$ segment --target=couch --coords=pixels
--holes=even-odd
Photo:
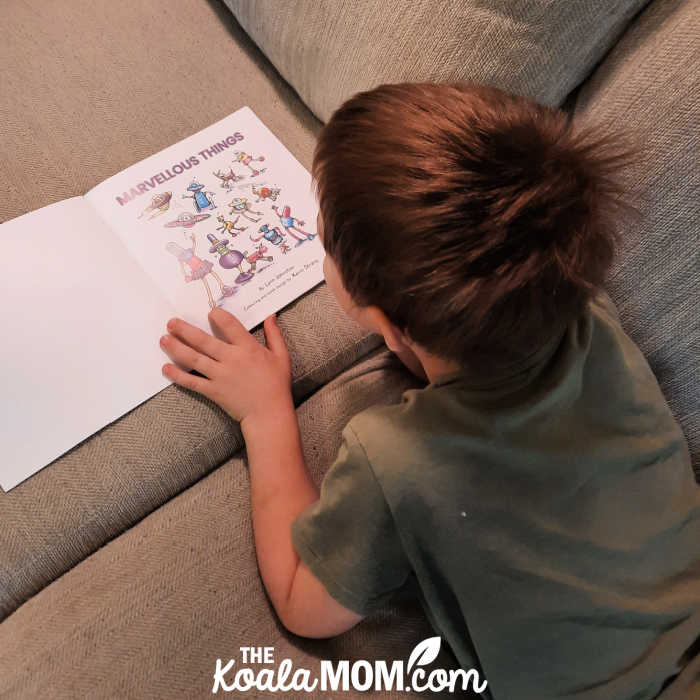
[[[471,80],[487,82],[566,110],[572,117],[630,131],[643,147],[643,156],[628,178],[643,219],[625,232],[608,285],[626,330],[646,355],[687,438],[696,470],[700,452],[699,218],[700,6],[691,0],[620,0],[616,1],[486,0],[175,0],[157,5],[139,0],[52,2],[6,0],[3,6],[0,93],[0,222],[87,190],[104,179],[248,104],[308,169],[319,128],[337,106],[355,91],[402,80]],[[417,643],[433,634],[415,601],[400,600],[337,639],[312,641],[295,637],[281,628],[267,599],[257,571],[250,521],[246,454],[239,427],[205,398],[171,386],[79,445],[10,492],[0,494],[0,698],[197,698],[210,695],[216,659],[237,659],[240,646],[275,646],[275,659],[291,658],[295,667],[316,668],[319,659],[406,659]],[[278,314],[293,362],[293,389],[308,463],[317,482],[333,461],[347,419],[372,404],[398,402],[403,391],[420,386],[380,341],[345,318],[323,283]],[[445,649],[438,660],[445,669],[454,661]],[[383,697],[401,697],[403,693],[367,693]]]

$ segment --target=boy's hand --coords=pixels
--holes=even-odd
[[[165,376],[179,385],[202,394],[221,406],[232,418],[242,423],[265,422],[267,417],[293,408],[291,393],[291,364],[285,342],[274,315],[265,318],[264,327],[267,347],[262,346],[233,315],[217,307],[209,313],[209,321],[224,340],[219,339],[180,319],[171,319],[166,326],[170,334],[161,337],[160,345],[173,361],[181,365],[165,364],[162,370]],[[203,377],[190,374],[181,368],[198,371]]]

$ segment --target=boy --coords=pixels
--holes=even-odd
[[[289,356],[273,316],[264,321],[268,348],[261,347],[233,316],[217,309],[209,316],[222,341],[175,319],[162,345],[174,361],[205,376],[196,377],[169,363],[163,372],[175,382],[210,397],[241,422],[250,464],[253,526],[261,576],[281,621],[296,634],[317,637],[341,634],[401,590],[418,594],[430,619],[464,668],[478,668],[493,698],[620,698],[689,697],[698,691],[697,637],[700,630],[700,500],[682,435],[644,358],[622,330],[613,305],[601,291],[624,208],[616,173],[627,158],[614,139],[589,131],[578,132],[562,113],[482,85],[402,84],[385,86],[354,96],[336,112],[321,133],[312,165],[320,203],[319,232],[326,250],[325,277],[343,309],[362,325],[379,333],[412,371],[430,382],[424,389],[405,392],[401,405],[371,409],[354,417],[343,432],[343,445],[318,494],[306,471],[291,395]]]

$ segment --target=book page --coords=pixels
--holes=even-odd
[[[86,194],[86,198],[112,228],[176,310],[177,315],[211,333],[207,315],[216,305],[234,314],[249,330],[322,280],[323,249],[316,234],[317,204],[311,188],[311,176],[248,107],[244,107],[221,121],[106,180]]]
[[[3,321],[3,337],[0,346],[0,383],[3,395],[0,423],[0,445],[3,457],[0,466],[0,486],[7,491],[98,430],[170,384],[161,374],[161,367],[168,359],[157,343],[167,321],[175,312],[136,262],[82,196],[55,203],[0,225],[0,245],[3,251],[4,270],[0,276],[0,316]]]

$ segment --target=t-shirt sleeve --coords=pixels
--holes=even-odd
[[[402,547],[390,510],[363,448],[352,428],[349,424],[343,432],[343,440],[335,461],[328,471],[321,486],[320,499],[303,511],[292,524],[292,540],[298,554],[311,571],[322,583],[330,595],[342,605],[360,615],[368,615],[380,607],[406,582],[411,569]]]

